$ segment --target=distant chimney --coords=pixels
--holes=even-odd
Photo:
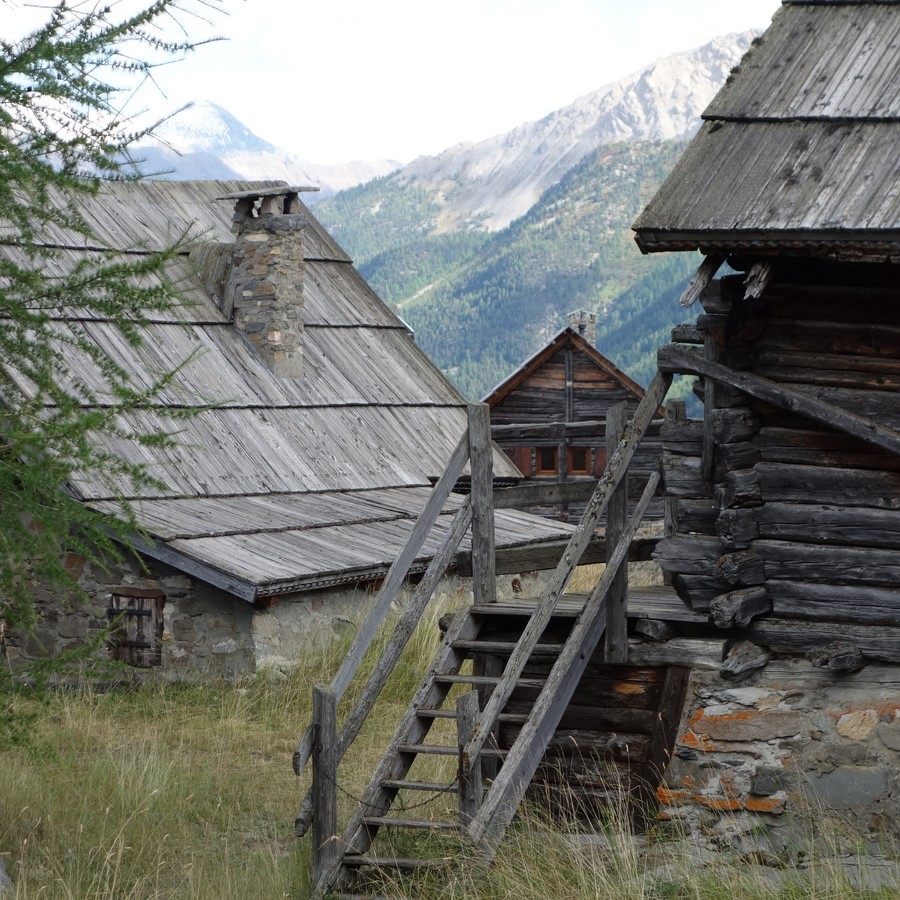
[[[585,339],[591,346],[595,346],[596,336],[596,332],[597,314],[589,311],[582,308],[568,314],[569,326]]]
[[[222,309],[244,333],[273,372],[281,378],[298,378],[302,376],[303,290],[304,263],[302,237],[308,219],[297,211],[298,191],[316,189],[285,186],[231,194],[218,198],[235,200],[232,230],[236,235],[230,271],[223,285]]]

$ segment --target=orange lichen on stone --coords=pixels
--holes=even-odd
[[[793,710],[738,710],[715,715],[708,715],[705,709],[700,709],[694,715],[689,724],[689,730],[704,737],[705,741],[750,742],[790,736],[801,733],[803,720],[801,714]]]
[[[704,805],[710,809],[720,811],[738,811],[743,807],[740,798],[705,797],[707,796],[697,795],[694,801]]]
[[[750,795],[743,800],[743,808],[748,811],[760,813],[777,814],[784,812],[786,802],[784,798],[780,798],[772,796],[766,797],[761,797]]]
[[[685,801],[691,796],[689,791],[685,790],[672,789],[662,786],[658,786],[656,792],[657,798],[660,803],[668,805]]]

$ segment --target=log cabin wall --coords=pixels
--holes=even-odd
[[[705,479],[703,469],[704,424],[668,421],[662,431],[666,493],[674,499],[675,533],[658,547],[657,560],[670,573],[680,596],[692,609],[725,613],[721,596],[737,591],[751,592],[759,612],[771,609],[774,617],[900,627],[900,456],[806,417],[718,384],[705,413],[714,448],[713,468]],[[821,263],[781,260],[760,299],[746,300],[744,276],[727,276],[707,291],[698,325],[706,337],[721,346],[720,361],[731,369],[749,371],[892,429],[900,428],[900,293],[893,265]]]
[[[705,421],[685,421],[673,406],[662,429],[663,463],[671,531],[654,552],[685,604],[708,619],[681,648],[694,669],[687,707],[660,798],[665,815],[711,826],[720,813],[760,813],[767,825],[765,841],[745,834],[738,840],[758,848],[801,840],[787,812],[837,813],[867,835],[892,833],[900,820],[900,528],[900,456],[817,419],[763,401],[707,378],[697,383],[705,402]],[[893,265],[781,259],[773,263],[767,286],[758,298],[748,299],[746,274],[726,276],[706,289],[695,335],[704,340],[704,359],[714,358],[728,369],[766,378],[778,390],[820,400],[895,431],[900,427],[900,290]],[[639,661],[672,654],[661,646],[631,654]]]

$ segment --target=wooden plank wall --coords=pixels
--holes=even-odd
[[[592,476],[578,476],[562,470],[555,476],[533,476],[544,481],[570,480],[601,475],[606,463],[605,438],[605,421],[608,408],[625,400],[629,419],[640,401],[632,391],[612,374],[604,370],[584,352],[570,345],[563,345],[545,362],[491,409],[491,425],[511,425],[527,423],[554,423],[597,422],[595,431],[581,430],[576,434],[524,440],[514,435],[497,438],[497,442],[518,467],[529,476],[535,471],[534,448],[556,446],[561,463],[568,448],[592,448],[591,464]],[[641,444],[629,469],[630,478],[644,478],[635,488],[638,494],[647,476],[657,468],[661,449],[657,424],[653,424]],[[529,510],[549,517],[562,517],[576,522],[585,508],[583,503],[556,507],[535,507]],[[649,516],[661,518],[661,504],[655,500]]]

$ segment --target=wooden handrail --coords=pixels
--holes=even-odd
[[[469,457],[469,435],[468,428],[461,438],[445,469],[432,490],[428,502],[416,521],[406,545],[390,567],[369,615],[354,639],[348,652],[332,681],[330,687],[339,702],[358,669],[381,624],[397,597],[411,566],[419,554],[428,534],[435,523],[464,468]],[[301,774],[309,759],[312,743],[312,725],[304,731],[292,758],[293,769],[297,775]]]

